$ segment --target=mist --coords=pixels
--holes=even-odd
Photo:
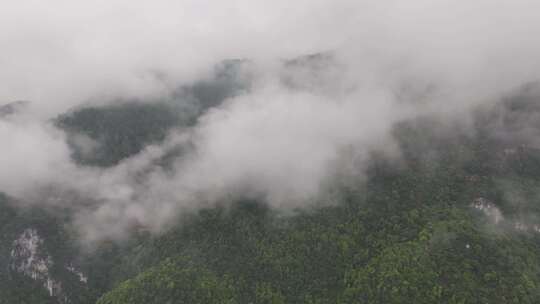
[[[158,232],[170,225],[180,214],[220,203],[231,198],[246,196],[261,197],[273,207],[288,210],[312,204],[336,175],[341,174],[360,181],[373,153],[399,159],[400,151],[390,131],[397,122],[432,113],[448,119],[466,122],[475,106],[497,102],[512,90],[539,80],[540,26],[537,16],[540,3],[531,0],[461,1],[438,0],[390,1],[272,1],[236,1],[225,4],[214,1],[116,1],[79,1],[24,1],[8,4],[0,13],[0,105],[21,99],[31,101],[23,107],[0,117],[0,138],[3,144],[0,159],[0,190],[17,199],[21,205],[62,206],[74,211],[74,224],[85,240],[122,239],[135,224]],[[67,111],[90,105],[111,105],[130,98],[149,103],[171,98],[177,88],[212,76],[214,65],[228,59],[245,59],[241,75],[250,82],[249,88],[201,112],[194,125],[173,129],[163,142],[150,145],[141,152],[107,168],[79,165],[72,159],[66,133],[56,127],[53,120]],[[188,147],[166,169],[155,163],[177,146]],[[79,137],[80,144],[91,150],[98,144]]]

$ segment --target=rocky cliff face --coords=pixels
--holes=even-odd
[[[50,270],[54,264],[52,257],[43,250],[43,245],[44,241],[39,235],[37,230],[32,228],[26,228],[23,232],[13,243],[13,248],[11,252],[11,260],[10,269],[42,283],[44,288],[48,290],[50,296],[53,296],[62,298],[62,284],[53,278],[50,272]]]
[[[38,282],[46,289],[51,297],[57,298],[59,303],[72,303],[63,289],[62,280],[58,278],[53,274],[52,270],[55,265],[54,259],[47,251],[44,246],[45,241],[40,235],[37,229],[33,228],[27,228],[21,233],[17,239],[13,241],[13,246],[10,255],[10,263],[9,267],[10,271],[20,274]],[[70,263],[62,267],[67,271],[76,275],[81,283],[85,284],[88,282],[88,278],[72,264]]]

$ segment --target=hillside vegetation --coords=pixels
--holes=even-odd
[[[228,201],[183,216],[174,227],[163,234],[154,236],[141,231],[124,243],[102,243],[90,253],[80,253],[74,234],[64,224],[70,219],[45,210],[13,208],[8,197],[0,197],[0,303],[93,303],[102,304],[231,303],[540,303],[540,230],[538,197],[540,193],[540,151],[522,135],[524,121],[533,121],[538,112],[532,97],[524,95],[478,111],[474,117],[473,131],[458,124],[444,123],[433,117],[423,117],[395,126],[394,135],[400,145],[402,154],[399,160],[384,159],[375,151],[365,177],[333,185],[326,195],[308,207],[289,212],[271,208],[264,201],[251,198]],[[94,139],[108,143],[90,159],[80,159],[81,165],[110,165],[140,150],[147,144],[163,140],[167,130],[177,126],[175,112],[166,110],[165,104],[84,109],[59,119],[68,132],[82,132]],[[15,240],[29,228],[35,229],[44,240],[40,250],[54,262],[49,274],[55,281],[62,282],[62,291],[51,296],[39,281],[17,272],[13,251]],[[80,280],[65,265],[73,265],[88,277],[86,282]],[[130,119],[137,119],[137,129],[132,128]]]

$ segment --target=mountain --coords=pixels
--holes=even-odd
[[[365,177],[333,184],[329,193],[310,206],[287,212],[268,206],[264,199],[236,198],[186,214],[165,232],[156,235],[140,229],[123,242],[103,241],[90,250],[82,247],[72,226],[70,212],[36,207],[19,207],[15,198],[0,195],[0,303],[144,304],[186,303],[540,303],[540,206],[537,201],[540,187],[540,147],[527,136],[540,130],[537,118],[540,113],[539,95],[533,90],[525,88],[496,104],[479,107],[473,114],[471,126],[466,128],[459,122],[448,122],[435,116],[425,115],[403,121],[393,127],[393,135],[400,148],[401,156],[398,162],[374,151]],[[81,167],[110,167],[136,154],[150,144],[163,142],[170,130],[192,126],[201,114],[230,97],[249,89],[249,85],[235,78],[236,61],[221,66],[213,79],[178,88],[170,98],[149,103],[128,100],[120,105],[78,108],[59,116],[54,123],[67,134],[73,158]]]
[[[28,104],[30,102],[24,101],[15,101],[17,102],[12,102],[7,104],[1,105],[0,106],[0,118],[9,116],[14,114],[25,108]]]
[[[146,270],[118,285],[99,300],[98,304],[141,303],[536,303],[540,299],[539,244],[540,230],[535,217],[538,211],[535,201],[540,173],[540,149],[513,141],[515,137],[500,137],[501,131],[520,132],[518,124],[528,117],[534,117],[529,97],[521,96],[497,105],[494,109],[480,109],[476,117],[476,133],[460,133],[460,125],[450,127],[431,117],[424,117],[396,126],[395,131],[403,152],[404,164],[398,167],[384,159],[373,161],[366,184],[338,187],[335,191],[332,204],[299,211],[293,216],[284,216],[256,201],[240,201],[228,207],[206,209],[169,233],[145,244],[140,252],[154,258]],[[512,195],[507,193],[505,186],[511,187]]]

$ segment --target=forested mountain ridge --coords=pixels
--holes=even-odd
[[[436,117],[424,116],[402,122],[395,126],[393,133],[400,147],[401,157],[397,162],[374,153],[365,177],[356,181],[336,182],[329,193],[311,206],[288,212],[269,207],[263,199],[235,199],[182,216],[176,225],[160,235],[151,235],[142,229],[123,242],[102,242],[89,252],[79,248],[76,233],[68,227],[69,214],[37,207],[15,208],[14,198],[0,196],[0,303],[95,303],[102,304],[139,303],[517,303],[537,303],[540,299],[540,230],[538,196],[540,177],[540,151],[534,142],[528,141],[532,123],[539,113],[537,95],[524,91],[493,106],[479,108],[473,116],[472,131],[455,123],[442,122]],[[175,104],[168,101],[151,104],[130,103],[120,106],[77,109],[58,118],[58,123],[70,136],[83,135],[101,144],[87,156],[72,145],[73,157],[83,166],[110,166],[140,151],[148,144],[164,140],[168,130],[191,125],[205,107],[182,119]],[[231,93],[225,92],[207,102],[217,103]]]
[[[536,303],[539,299],[538,227],[534,219],[540,164],[537,148],[523,144],[509,143],[493,129],[519,131],[515,117],[534,115],[526,105],[531,99],[523,96],[499,105],[513,110],[493,115],[486,122],[483,110],[478,113],[477,134],[460,133],[458,125],[451,133],[435,119],[423,118],[396,126],[396,137],[400,139],[405,164],[397,168],[383,159],[373,161],[366,184],[338,187],[331,199],[333,204],[300,211],[293,217],[284,217],[260,203],[251,201],[239,202],[230,207],[205,210],[182,226],[145,246],[149,256],[156,257],[152,267],[120,285],[100,299],[99,303],[238,303]]]

